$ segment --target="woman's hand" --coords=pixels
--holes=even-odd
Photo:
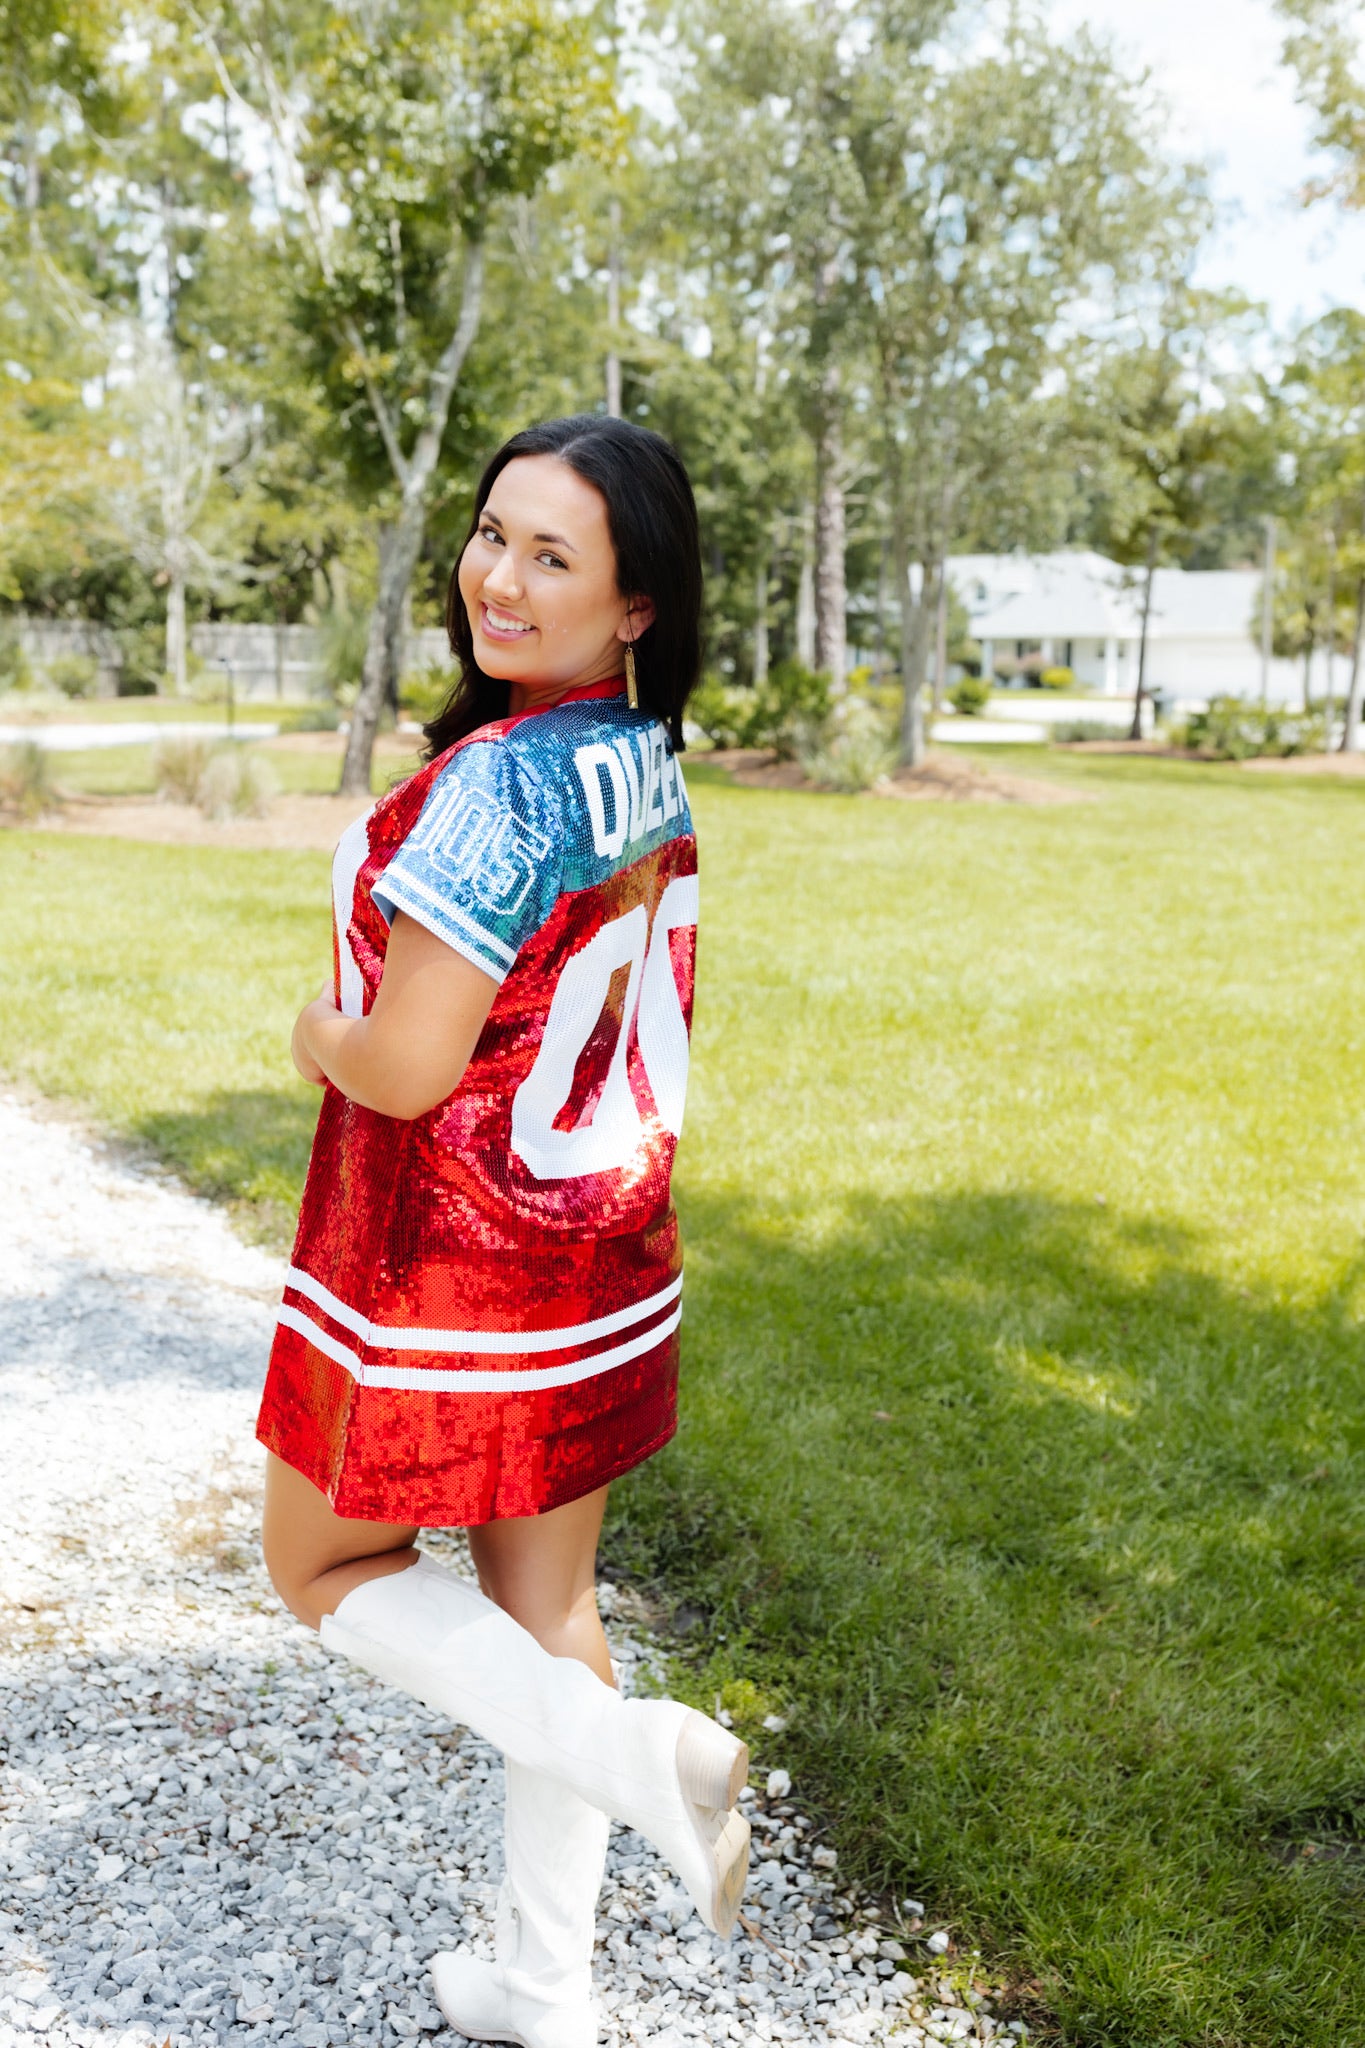
[[[325,1085],[327,1076],[308,1047],[309,1024],[319,1018],[339,1015],[332,997],[333,983],[329,977],[322,985],[316,998],[305,1006],[296,1020],[291,1041],[291,1054],[295,1067],[305,1081],[318,1086]]]
[[[293,1058],[300,1073],[310,1082],[328,1080],[352,1101],[402,1121],[417,1117],[446,1099],[458,1086],[498,990],[498,982],[400,910],[390,932],[380,986],[368,1015],[345,1017],[332,1001],[330,985],[300,1013],[293,1035]]]

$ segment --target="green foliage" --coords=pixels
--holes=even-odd
[[[1334,157],[1333,174],[1307,188],[1309,199],[1335,193],[1347,207],[1365,206],[1365,64],[1362,60],[1357,9],[1353,0],[1277,0],[1277,10],[1291,28],[1285,44],[1285,57],[1297,74],[1301,99],[1313,112],[1317,143]]]
[[[1322,752],[1326,744],[1325,718],[1320,714],[1291,713],[1275,707],[1263,708],[1236,697],[1222,696],[1211,699],[1206,709],[1190,715],[1177,742],[1217,759],[1237,760],[1264,755],[1284,757],[1311,751]]]
[[[434,718],[445,704],[455,683],[456,672],[451,664],[432,661],[407,672],[399,683],[399,707],[420,724]]]
[[[809,669],[790,658],[775,665],[752,693],[753,703],[744,744],[756,747],[773,747],[782,757],[793,758],[805,735],[824,726],[831,709],[830,678],[826,674]]]
[[[333,599],[316,616],[316,627],[319,637],[320,665],[325,685],[335,704],[345,707],[353,705],[359,692],[370,621],[368,610],[353,607],[349,601]]]
[[[979,716],[987,710],[994,689],[990,679],[978,676],[965,676],[947,691],[948,700],[959,714],[969,717]]]
[[[49,685],[69,698],[78,699],[93,697],[96,692],[98,671],[96,662],[88,656],[77,654],[54,656],[44,664],[44,676]]]
[[[13,623],[0,616],[0,691],[28,691],[33,683],[32,668]]]
[[[341,712],[336,705],[310,704],[290,711],[287,721],[288,730],[300,732],[335,732],[340,728]]]
[[[714,671],[707,671],[689,698],[686,711],[687,721],[698,728],[714,747],[728,749],[744,745],[751,692],[724,683]]]
[[[796,758],[799,745],[822,728],[831,708],[830,678],[791,659],[775,665],[761,684],[751,688],[727,686],[713,672],[707,674],[688,702],[687,716],[716,747],[774,749],[784,758]]]
[[[1044,689],[1062,692],[1074,689],[1076,682],[1074,671],[1067,665],[1054,665],[1040,669],[1037,679],[1038,686]]]

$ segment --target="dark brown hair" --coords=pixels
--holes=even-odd
[[[623,596],[650,598],[656,617],[635,643],[639,704],[666,724],[676,748],[683,747],[682,712],[700,671],[702,580],[700,542],[695,499],[682,459],[664,437],[615,417],[585,414],[539,423],[515,435],[492,457],[479,482],[473,517],[460,554],[477,532],[492,487],[502,470],[517,457],[550,454],[563,461],[601,493],[616,558],[616,587]],[[442,711],[424,727],[428,760],[484,724],[508,715],[509,684],[486,675],[475,661],[471,624],[458,588],[458,559],[448,587],[445,626],[461,672]]]

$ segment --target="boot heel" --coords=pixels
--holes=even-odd
[[[747,1745],[695,1710],[688,1714],[678,1735],[677,1757],[679,1780],[686,1797],[702,1808],[724,1811],[735,1806],[750,1771]]]

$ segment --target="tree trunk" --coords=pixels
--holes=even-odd
[[[404,457],[398,444],[396,427],[378,392],[367,386],[402,493],[386,559],[381,550],[379,588],[370,622],[360,693],[353,708],[339,789],[342,794],[370,793],[373,747],[381,709],[396,686],[400,663],[405,600],[424,539],[426,513],[456,383],[478,326],[482,305],[484,253],[480,242],[468,245],[457,326],[429,379],[425,419],[410,457]]]
[[[1134,700],[1133,718],[1129,734],[1129,740],[1139,741],[1143,738],[1142,727],[1142,707],[1146,690],[1146,666],[1151,606],[1159,539],[1158,529],[1154,523],[1149,538],[1140,631],[1138,671]]]
[[[943,711],[946,680],[948,625],[948,591],[946,558],[941,558],[936,566],[935,645],[935,657],[933,687],[933,710],[937,714]]]
[[[816,625],[813,541],[813,511],[808,507],[802,523],[802,548],[797,595],[795,628],[797,661],[805,668],[814,669],[816,665]]]
[[[425,531],[426,487],[405,494],[398,519],[381,542],[379,586],[370,621],[360,689],[352,713],[340,786],[340,794],[369,793],[373,748],[382,708],[392,700],[399,665],[405,597],[421,550]]]
[[[753,681],[756,687],[765,682],[769,669],[768,596],[770,569],[766,549],[757,566],[755,584],[755,617],[753,647]]]
[[[1344,754],[1359,752],[1358,732],[1362,705],[1362,692],[1365,687],[1365,667],[1362,657],[1365,652],[1365,575],[1357,581],[1352,659],[1339,751]]]
[[[880,539],[876,604],[876,630],[874,660],[876,681],[881,682],[886,664],[889,548],[888,538],[884,533]]]
[[[916,768],[924,758],[925,748],[923,697],[928,646],[928,614],[925,603],[912,601],[910,585],[911,560],[908,540],[902,520],[893,542],[895,577],[900,600],[899,665],[902,695],[898,753],[901,766]]]
[[[843,447],[836,372],[831,371],[825,379],[816,445],[815,592],[815,667],[829,675],[835,695],[843,694],[846,677],[845,505],[842,472]]]
[[[187,629],[186,618],[186,584],[183,564],[174,553],[168,564],[165,644],[166,671],[176,696],[184,696],[188,689]]]
[[[1329,531],[1328,579],[1327,588],[1327,621],[1324,711],[1325,715],[1324,752],[1330,754],[1335,681],[1335,661],[1337,630],[1336,613],[1336,580],[1335,535]]]

